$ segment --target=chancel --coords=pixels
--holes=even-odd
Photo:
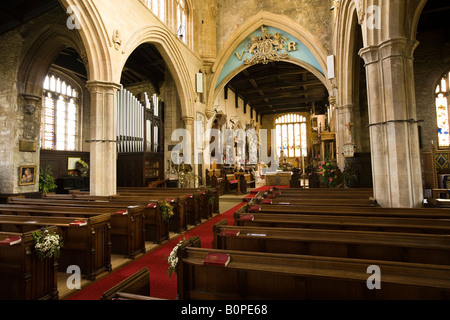
[[[450,299],[450,106],[450,41],[448,29],[450,6],[439,0],[328,0],[278,1],[164,0],[40,0],[20,0],[1,7],[0,16],[0,300],[395,300]],[[186,303],[178,315],[218,315],[226,309]],[[253,312],[270,310],[243,305]],[[67,282],[77,278],[78,287]]]

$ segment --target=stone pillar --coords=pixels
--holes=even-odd
[[[413,52],[417,44],[404,38],[399,38],[386,41],[376,46],[366,47],[359,52],[366,64],[368,93],[369,115],[374,191],[374,195],[379,204],[384,207],[421,207],[423,200],[423,194],[419,142],[414,91]]]
[[[354,105],[349,104],[347,105],[337,106],[337,135],[336,139],[338,152],[338,164],[341,169],[344,169],[345,163],[345,148],[352,148],[355,144],[353,137],[353,111]]]
[[[116,194],[117,186],[116,172],[117,150],[116,136],[117,112],[116,100],[117,96],[117,92],[121,87],[119,84],[100,81],[88,81],[87,86],[91,94],[91,131],[90,150],[90,194],[94,196],[110,196]]]
[[[184,115],[183,120],[185,124],[185,128],[190,134],[191,139],[190,144],[190,148],[191,150],[189,156],[184,150],[185,158],[190,157],[191,161],[191,165],[193,170],[194,177],[198,177],[198,168],[196,164],[198,160],[194,158],[195,154],[194,142],[195,137],[194,126],[194,117],[185,116]],[[195,187],[198,185],[197,180],[198,179],[194,178],[194,185],[191,185],[191,187]]]

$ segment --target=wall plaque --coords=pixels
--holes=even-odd
[[[22,152],[36,152],[36,143],[37,142],[33,141],[20,140],[19,145],[19,150]]]

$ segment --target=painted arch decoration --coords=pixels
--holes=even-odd
[[[223,80],[235,70],[245,65],[249,65],[259,63],[267,63],[271,61],[278,61],[291,58],[296,59],[305,63],[318,71],[323,75],[325,74],[317,59],[309,49],[299,40],[293,36],[277,28],[268,26],[262,26],[249,35],[242,43],[238,45],[234,53],[229,57],[222,70],[216,84],[216,89]]]

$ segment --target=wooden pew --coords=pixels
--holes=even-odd
[[[165,190],[161,191],[159,190],[147,191],[125,190],[121,189],[120,193],[118,194],[120,198],[125,197],[134,197],[138,196],[142,197],[146,196],[147,197],[171,197],[175,196],[180,197],[185,197],[186,223],[189,225],[193,225],[195,226],[201,224],[201,208],[200,206],[203,195],[199,192],[193,191],[188,192],[182,189]]]
[[[256,181],[253,175],[251,174],[245,174],[244,177],[247,187],[248,188],[255,188],[256,186]]]
[[[161,192],[165,192],[168,194],[172,194],[173,191],[181,193],[184,192],[185,194],[200,193],[200,204],[201,218],[208,219],[212,217],[212,213],[220,213],[219,207],[220,203],[220,195],[219,188],[202,187],[194,188],[177,188],[163,189],[153,188],[131,187],[121,187],[117,188],[117,193],[124,193],[133,192],[146,193],[156,191]],[[215,201],[210,201],[211,197]]]
[[[105,213],[101,214],[73,212],[58,213],[58,209],[53,212],[46,210],[42,210],[27,208],[5,208],[3,204],[0,209],[0,219],[8,219],[9,229],[11,233],[15,221],[23,227],[32,228],[38,226],[44,227],[49,225],[57,227],[63,237],[64,245],[60,259],[58,261],[60,268],[65,270],[71,265],[78,265],[88,280],[94,280],[97,275],[105,271],[109,272],[112,271],[111,258],[111,213]],[[80,226],[70,224],[78,220],[85,221],[86,225]]]
[[[273,204],[287,204],[292,205],[315,206],[344,206],[371,207],[378,206],[376,200],[372,198],[348,198],[346,199],[338,196],[334,197],[327,197],[323,196],[313,197],[301,197],[294,195],[290,196],[276,195],[268,195],[266,196],[264,192],[259,192],[255,198],[263,198],[271,200]],[[253,203],[256,200],[253,198]]]
[[[450,219],[450,209],[423,208],[395,208],[373,207],[362,207],[340,206],[333,207],[327,206],[306,206],[289,204],[291,205],[259,204],[254,204],[250,201],[249,205],[250,211],[255,210],[259,213],[301,214],[314,215],[360,216],[408,218],[424,218],[429,219],[433,218],[440,219]],[[237,212],[243,214],[244,208],[240,208]]]
[[[169,231],[180,233],[187,230],[187,219],[185,205],[185,196],[171,197],[169,198],[164,195],[160,196],[155,195],[151,197],[141,196],[137,195],[132,197],[109,196],[101,197],[82,194],[61,195],[57,194],[48,194],[44,197],[47,199],[60,200],[73,200],[96,201],[107,201],[113,203],[119,203],[123,205],[142,205],[146,206],[151,203],[161,203],[164,201],[170,202],[174,207],[174,215],[169,222]]]
[[[240,213],[237,211],[234,216],[234,225],[239,226],[269,227],[282,228],[318,229],[339,230],[371,231],[388,232],[415,233],[438,234],[443,234],[450,235],[450,220],[446,219],[428,219],[373,217],[356,216],[316,215],[290,214],[250,213]]]
[[[433,300],[450,298],[450,267],[445,265],[436,265],[374,260],[268,253],[221,250],[183,246],[178,250],[178,296],[180,300],[323,300],[418,300],[429,299]],[[209,253],[229,254],[230,261],[227,267],[221,267],[202,264]],[[372,273],[368,273],[368,268],[374,265],[378,266],[382,273],[380,290],[368,290],[367,282]]]
[[[143,221],[144,225],[144,237],[145,241],[151,241],[158,244],[165,240],[169,239],[169,228],[168,223],[162,220],[159,208],[159,203],[155,201],[142,206],[144,209]],[[51,199],[30,199],[22,197],[10,197],[8,200],[8,204],[29,205],[54,206],[69,208],[73,207],[84,208],[104,208],[114,211],[118,207],[123,209],[127,208],[128,204],[120,205],[107,201],[90,201],[76,200],[78,201],[58,199],[56,202]]]
[[[121,254],[130,259],[134,259],[137,254],[145,253],[145,234],[144,221],[145,207],[141,206],[125,206],[118,205],[106,207],[94,207],[91,205],[81,206],[77,206],[65,204],[60,201],[53,201],[49,200],[39,201],[42,199],[25,199],[20,202],[20,198],[8,198],[9,205],[4,206],[0,205],[0,211],[2,208],[17,209],[23,208],[38,211],[42,215],[65,216],[76,216],[74,215],[85,216],[89,213],[88,216],[103,213],[109,213],[111,216],[110,226],[111,230],[112,253],[117,254]]]
[[[227,174],[224,176],[225,186],[225,192],[238,191],[239,185],[239,179],[233,174]]]
[[[213,248],[224,250],[248,251],[295,254],[336,257],[379,260],[433,264],[450,265],[450,240],[449,235],[379,232],[344,230],[300,229],[232,226],[228,226],[226,218],[214,225],[213,230],[214,235]]]
[[[148,268],[145,267],[125,279],[102,294],[100,300],[165,300],[160,298],[150,297],[150,277]]]
[[[267,192],[268,195],[274,195],[278,199],[282,199],[286,200],[287,198],[304,199],[368,199],[373,198],[373,193],[369,192],[327,192],[331,189],[280,189],[275,192]],[[311,192],[307,191],[303,192],[303,190],[320,190],[320,192],[318,191]],[[262,196],[265,192],[260,191],[257,195]],[[280,194],[275,194],[278,192]]]
[[[19,237],[21,242],[13,245],[0,244],[0,300],[58,300],[59,296],[57,285],[57,279],[58,263],[54,258],[41,260],[37,256],[34,250],[34,241],[32,235],[34,231],[43,231],[38,228],[35,228],[27,232],[22,233],[0,232],[0,243],[9,237],[9,239]],[[52,233],[56,232],[56,227],[52,226],[44,228]]]

